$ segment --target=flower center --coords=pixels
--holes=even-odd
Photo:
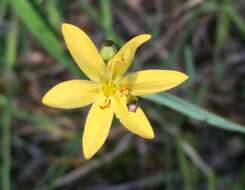
[[[104,97],[104,99],[100,106],[101,109],[105,109],[110,107],[111,102],[111,98],[110,97],[114,96],[116,94],[117,88],[115,84],[111,82],[112,83],[104,82],[106,83],[102,83],[101,88],[101,92],[103,93]]]
[[[101,87],[101,91],[105,97],[104,98],[103,102],[101,103],[100,108],[103,109],[110,108],[111,101],[111,97],[114,96],[123,96],[127,98],[126,105],[128,109],[128,111],[132,112],[136,112],[138,107],[138,104],[137,97],[131,95],[131,91],[129,88],[125,87],[120,87],[114,83],[112,82],[104,82]]]
[[[114,96],[117,90],[117,88],[115,84],[111,83],[112,84],[105,83],[103,84],[102,85],[101,89],[104,95],[104,96],[109,97]]]

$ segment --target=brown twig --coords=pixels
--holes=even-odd
[[[117,17],[120,19],[121,23],[122,24],[123,24],[130,34],[133,35],[139,34],[143,33],[143,30],[139,27],[137,23],[133,21],[130,17],[121,10],[116,7],[113,8],[113,9]]]
[[[141,61],[143,62],[147,60],[156,54],[160,55],[162,57],[160,58],[165,58],[168,54],[168,50],[166,49],[166,45],[170,43],[170,42],[176,35],[184,26],[186,23],[188,19],[188,15],[185,15],[172,25],[171,25],[165,33],[165,34],[162,35],[163,37],[159,39],[156,39],[157,43],[148,49],[148,51],[145,51],[145,53],[141,55]]]
[[[58,179],[56,183],[55,188],[59,188],[63,186],[67,185],[81,178],[89,173],[94,170],[98,168],[104,164],[109,162],[113,160],[119,156],[127,150],[128,150],[129,146],[128,145],[132,137],[132,134],[130,134],[126,136],[122,138],[122,139],[118,144],[116,148],[112,151],[104,155],[101,159],[97,159],[90,161],[85,165],[78,168],[63,176]]]

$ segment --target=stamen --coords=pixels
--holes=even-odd
[[[107,97],[105,105],[101,106],[102,105],[99,105],[101,109],[109,108],[111,103],[111,99],[108,99]]]
[[[126,87],[124,87],[120,89],[121,96],[122,95],[128,96],[130,94],[130,90]]]

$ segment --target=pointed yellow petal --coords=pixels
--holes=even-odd
[[[143,34],[135,37],[126,43],[110,61],[109,61],[107,69],[108,72],[110,77],[114,79],[115,81],[119,80],[128,69],[132,62],[136,51],[138,47],[151,38],[151,35],[147,34]]]
[[[92,41],[88,36],[87,34],[77,27],[73,25],[64,23],[63,25],[62,23],[62,30],[65,41],[70,53],[75,61],[83,72],[92,80],[97,81],[101,80],[105,75],[105,64],[97,49]]]
[[[119,119],[123,126],[132,132],[138,135],[147,139],[151,139],[154,138],[154,133],[152,128],[149,122],[141,108],[137,107],[139,108],[134,112],[128,111],[128,109],[126,105],[126,98],[116,98],[114,102],[114,111],[117,118]]]
[[[111,108],[106,108],[102,109],[99,103],[94,103],[91,108],[89,112],[88,116],[86,120],[83,136],[82,140],[84,157],[89,160],[101,147],[104,143],[108,135],[113,117],[113,112]]]
[[[132,90],[131,93],[132,95],[137,96],[147,95],[167,90],[177,86],[178,85],[185,81],[188,77],[188,76],[183,73],[177,71],[169,70],[143,70],[145,71],[141,71],[130,74],[124,77],[121,82],[120,81],[121,86],[126,87]]]
[[[61,108],[65,109],[82,107],[92,103],[94,100],[98,92],[98,84],[95,83],[90,81],[84,80],[70,80],[61,83],[55,86],[48,91],[45,95],[42,100],[42,103],[52,107]]]

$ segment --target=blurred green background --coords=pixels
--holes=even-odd
[[[245,38],[245,1],[237,0],[113,0],[0,0],[0,123],[1,135],[0,190],[44,190],[55,189],[124,190],[151,189],[174,190],[245,190],[245,144],[244,140],[245,126],[245,56],[244,42]],[[85,161],[82,156],[80,143],[84,122],[88,108],[68,110],[53,109],[41,104],[40,100],[48,89],[61,81],[83,77],[67,51],[60,29],[62,22],[67,22],[78,26],[88,33],[99,48],[105,39],[113,39],[118,48],[126,41],[138,34],[149,33],[153,36],[152,40],[139,49],[131,71],[150,68],[173,69],[187,73],[191,77],[184,85],[169,92],[147,97],[139,100],[153,126],[156,136],[154,140],[149,141],[131,134],[115,120],[108,141],[92,160]]]

